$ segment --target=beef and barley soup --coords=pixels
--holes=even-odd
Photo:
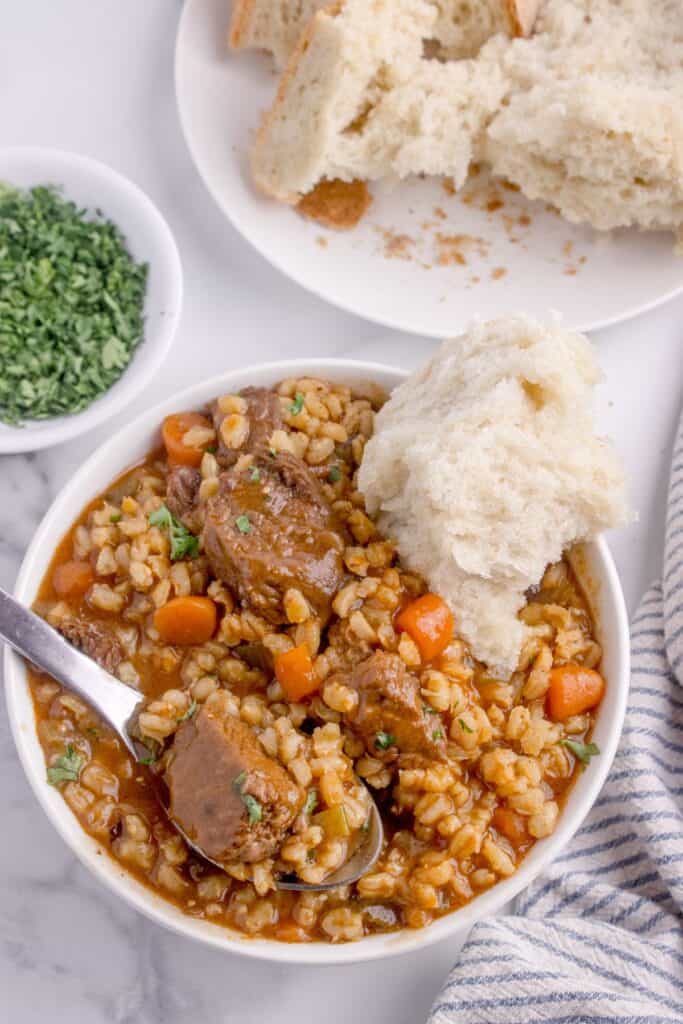
[[[34,607],[68,639],[145,697],[134,728],[146,751],[138,764],[85,703],[35,672],[30,681],[49,775],[82,825],[124,868],[186,912],[247,933],[292,942],[355,940],[374,932],[425,926],[513,873],[535,841],[552,833],[576,771],[598,750],[588,739],[604,686],[589,608],[566,560],[550,566],[520,614],[529,629],[517,670],[508,681],[496,678],[471,656],[444,601],[402,565],[396,549],[367,514],[355,477],[383,395],[373,386],[357,390],[310,378],[220,396],[207,408],[170,415],[162,425],[163,444],[86,508],[58,549]],[[342,864],[363,836],[369,812],[368,786],[378,802],[386,829],[381,859],[356,884],[320,894],[276,890],[282,875],[317,883]],[[151,772],[167,784],[173,816],[221,868],[194,854],[157,806]]]

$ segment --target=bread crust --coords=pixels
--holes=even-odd
[[[543,2],[543,0],[501,0],[504,4],[514,35],[518,37],[526,37],[530,35]]]
[[[248,33],[252,16],[254,4],[254,0],[234,0],[228,38],[228,42],[231,49],[239,49],[247,45],[245,37]]]

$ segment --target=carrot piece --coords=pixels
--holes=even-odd
[[[344,838],[351,835],[351,831],[343,804],[337,804],[322,811],[314,815],[311,819],[311,823],[322,828],[328,838]]]
[[[529,834],[523,817],[510,809],[499,805],[494,812],[492,818],[492,824],[497,831],[504,836],[516,847],[518,847],[529,841]]]
[[[199,467],[205,448],[197,448],[185,444],[183,438],[190,428],[199,426],[211,429],[212,425],[208,419],[200,413],[192,412],[185,412],[167,416],[164,420],[162,426],[162,437],[170,463]]]
[[[547,713],[552,721],[562,721],[596,707],[603,698],[605,687],[605,682],[601,674],[593,669],[589,669],[575,663],[569,663],[551,670],[549,686],[547,694]]]
[[[396,617],[395,624],[398,629],[407,632],[415,642],[424,661],[431,661],[444,651],[452,639],[454,627],[453,615],[445,601],[436,594],[426,593],[405,606]]]
[[[58,565],[54,571],[52,581],[55,592],[61,597],[72,597],[81,596],[88,590],[94,579],[94,573],[88,561],[71,560]]]
[[[296,702],[318,690],[320,686],[320,682],[315,673],[309,651],[306,645],[301,645],[278,654],[274,658],[274,669],[276,677],[282,688],[288,700]]]
[[[189,645],[205,643],[212,636],[216,628],[217,616],[216,606],[211,599],[201,596],[186,596],[174,598],[156,610],[154,614],[154,624],[164,642],[175,645]]]

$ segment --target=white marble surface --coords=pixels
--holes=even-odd
[[[181,328],[170,360],[155,382],[118,422],[180,386],[222,369],[283,355],[348,354],[413,366],[428,354],[431,344],[408,336],[387,336],[371,325],[331,309],[291,284],[268,266],[225,224],[195,175],[179,131],[172,89],[172,52],[179,5],[176,0],[24,0],[20,5],[5,0],[0,38],[0,144],[37,143],[78,150],[104,160],[134,178],[161,206],[178,240],[185,269],[186,299]],[[39,810],[19,767],[3,715],[0,711],[0,1019],[23,1024],[74,1024],[180,1024],[187,1020],[236,1024],[366,1021],[376,1024],[420,1024],[457,949],[447,943],[399,961],[342,968],[298,969],[247,962],[203,948],[160,930],[117,901],[80,867]],[[683,299],[595,338],[606,376],[600,403],[601,424],[616,437],[627,464],[639,523],[612,540],[630,608],[659,569],[668,461],[681,399],[683,359]],[[0,584],[10,587],[36,524],[71,471],[118,423],[113,422],[86,438],[38,455],[0,458]]]

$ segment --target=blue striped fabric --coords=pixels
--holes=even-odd
[[[646,593],[632,624],[632,685],[624,735],[607,783],[584,827],[544,877],[533,884],[518,900],[517,916],[494,919],[476,925],[433,1008],[430,1024],[683,1024],[683,419],[674,454],[670,485],[663,579]]]

